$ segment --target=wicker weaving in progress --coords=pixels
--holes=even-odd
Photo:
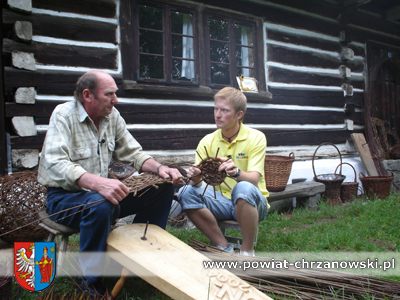
[[[0,234],[11,232],[0,237],[3,240],[12,243],[16,241],[37,240],[41,240],[48,236],[48,231],[34,224],[25,227],[25,225],[39,220],[38,213],[46,208],[46,202],[47,192],[46,188],[37,181],[37,172],[24,171],[4,176],[0,178]],[[21,228],[18,230],[14,229]]]
[[[135,197],[136,196],[138,192],[151,187],[158,189],[158,185],[165,183],[172,183],[172,180],[168,179],[165,179],[154,173],[148,172],[141,174],[137,176],[132,176],[127,178],[122,181],[130,190],[130,193],[133,193]],[[147,191],[146,189],[140,196]]]

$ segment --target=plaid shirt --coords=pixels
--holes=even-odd
[[[140,170],[144,162],[151,157],[143,152],[140,145],[127,130],[125,122],[116,108],[113,109],[110,115],[101,118],[98,131],[92,120],[88,115],[80,101],[71,101],[57,106],[52,114],[40,158],[38,180],[43,185],[50,187],[59,187],[68,190],[82,189],[75,182],[86,172],[106,178],[108,174],[108,167],[112,157],[121,162],[133,164],[135,170]]]

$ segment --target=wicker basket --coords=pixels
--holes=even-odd
[[[272,155],[265,155],[265,164],[264,168],[265,176],[266,187],[268,191],[273,192],[279,192],[285,190],[291,172],[292,164],[294,160],[294,154],[295,153],[291,152],[288,157],[284,156]]]
[[[340,189],[340,197],[343,202],[349,202],[353,201],[353,199],[357,197],[358,188],[359,184],[356,179],[356,172],[355,168],[349,163],[345,162],[339,165],[338,165],[335,171],[335,174],[339,166],[346,164],[350,166],[353,169],[354,173],[354,182],[343,182]]]
[[[372,198],[377,198],[384,199],[388,197],[389,196],[392,182],[394,176],[392,171],[390,175],[383,176],[385,175],[379,176],[365,176],[361,171],[359,174],[359,178],[362,184],[365,196],[366,195]]]
[[[315,155],[320,147],[324,145],[330,145],[334,147],[338,151],[340,160],[340,166],[342,163],[342,159],[341,154],[338,148],[334,144],[330,143],[321,143],[316,149],[313,155],[312,162],[313,171],[314,175],[314,180],[325,184],[325,196],[329,201],[329,203],[333,205],[342,204],[342,201],[340,197],[340,188],[343,182],[346,177],[343,175],[341,173],[342,168],[340,168],[340,174],[336,174],[336,173],[316,175],[314,164]]]

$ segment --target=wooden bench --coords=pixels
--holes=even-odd
[[[317,209],[318,195],[325,191],[325,186],[323,183],[311,181],[307,181],[305,182],[297,182],[299,183],[288,184],[285,190],[280,192],[270,192],[268,199],[269,203],[280,200],[286,199],[295,198],[297,204],[303,205],[311,209]],[[222,220],[218,221],[219,228],[220,226],[221,231],[229,243],[231,245],[236,248],[238,247],[238,243],[242,243],[242,238],[238,237],[228,236],[226,233],[226,229],[231,229],[241,231],[240,227],[237,221],[233,220]],[[256,246],[257,242],[257,235],[253,245]]]

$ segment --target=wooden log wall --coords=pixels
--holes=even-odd
[[[113,76],[120,88],[118,94],[120,102],[117,107],[126,121],[129,129],[145,150],[169,157],[193,156],[194,150],[201,137],[214,130],[212,95],[207,96],[190,89],[175,93],[165,93],[163,87],[155,87],[156,94],[145,91],[124,89],[123,68],[121,61],[121,35],[120,8],[130,7],[125,0],[70,0],[20,0],[15,2],[27,2],[24,8],[12,7],[13,0],[9,0],[2,10],[3,24],[3,52],[6,131],[11,133],[11,146],[16,154],[28,149],[40,151],[51,112],[57,104],[71,100],[76,80],[82,73],[92,69],[104,70]],[[379,17],[361,12],[345,26],[336,19],[341,12],[338,7],[323,1],[272,0],[250,2],[244,6],[242,1],[202,0],[199,4],[261,18],[264,22],[263,37],[266,85],[273,98],[269,101],[250,98],[245,123],[264,132],[268,141],[268,151],[283,154],[308,148],[308,158],[318,144],[329,142],[339,145],[341,151],[347,152],[345,145],[352,132],[363,132],[363,109],[365,73],[365,42],[369,39],[396,46],[400,39],[400,27],[397,23],[377,22]],[[19,135],[12,121],[28,120],[26,125],[34,121],[36,132],[25,136]],[[16,34],[16,24],[32,31],[30,41],[26,37],[30,34]],[[20,97],[32,99],[32,88],[34,92],[34,101],[16,101]]]

